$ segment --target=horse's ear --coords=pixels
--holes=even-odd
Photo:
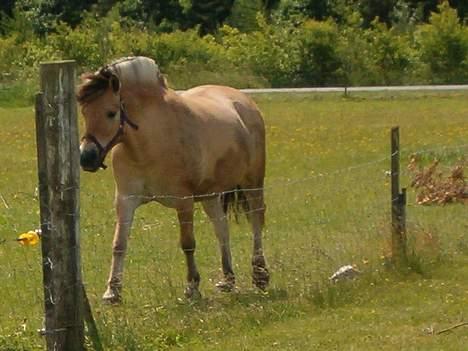
[[[86,82],[90,80],[94,77],[94,73],[88,72],[84,73],[82,73],[79,78],[82,82]]]
[[[119,78],[114,74],[112,74],[109,81],[110,82],[110,86],[115,94],[117,94],[120,90],[120,86],[121,86]]]

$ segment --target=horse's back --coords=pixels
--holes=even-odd
[[[202,111],[201,113],[220,119],[227,118],[239,117],[248,129],[252,132],[257,132],[264,135],[264,121],[261,113],[254,101],[244,93],[237,89],[225,86],[209,85],[202,85],[186,91],[180,94],[192,107],[197,108]]]
[[[203,120],[201,134],[205,136],[203,146],[206,164],[214,167],[212,171],[207,173],[216,178],[238,178],[242,184],[232,184],[246,186],[251,185],[262,186],[265,169],[265,129],[262,114],[252,99],[237,89],[223,86],[207,85],[191,89],[181,94],[187,104],[197,117]]]

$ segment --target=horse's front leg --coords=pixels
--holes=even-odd
[[[185,296],[188,298],[200,298],[200,293],[198,289],[200,280],[200,276],[196,266],[194,254],[195,254],[195,247],[196,247],[193,229],[193,206],[194,208],[193,200],[184,200],[177,208],[178,218],[180,226],[180,244],[186,258],[187,270],[187,286],[185,290]]]
[[[123,269],[124,259],[126,252],[128,239],[130,232],[135,210],[138,207],[139,203],[134,197],[130,197],[117,194],[116,197],[115,204],[117,219],[113,243],[113,248],[111,268],[107,285],[107,289],[103,296],[103,301],[111,303],[117,303],[121,302],[121,292],[123,280]]]

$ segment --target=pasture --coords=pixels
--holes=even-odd
[[[418,152],[426,163],[437,157],[443,167],[450,167],[465,156],[468,148],[468,93],[357,93],[348,98],[338,95],[307,94],[254,96],[264,114],[267,128],[267,153],[265,254],[272,274],[270,288],[263,294],[252,288],[250,273],[251,237],[249,226],[243,218],[231,225],[232,252],[238,291],[228,294],[218,293],[213,285],[221,276],[218,248],[210,223],[199,208],[195,215],[196,255],[201,276],[202,300],[191,304],[183,298],[185,275],[184,255],[178,246],[178,228],[175,212],[156,204],[145,205],[137,211],[126,261],[124,305],[108,306],[100,303],[109,269],[114,221],[112,175],[110,170],[81,175],[81,228],[83,276],[103,343],[108,350],[361,350],[463,350],[468,342],[467,327],[462,327],[436,335],[440,331],[468,319],[468,228],[466,205],[416,206],[406,166],[412,153]],[[2,151],[0,155],[0,350],[34,350],[43,348],[43,343],[36,331],[42,327],[42,273],[39,247],[20,247],[14,240],[19,233],[39,227],[33,107],[0,107]],[[408,270],[396,271],[389,267],[390,241],[389,178],[390,128],[399,124],[402,153],[403,186],[408,186],[408,228],[410,263]],[[354,264],[362,272],[357,280],[333,284],[327,278],[344,264]]]

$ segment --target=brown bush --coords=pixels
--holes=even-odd
[[[443,204],[461,202],[465,203],[468,199],[468,190],[465,176],[464,175],[464,162],[451,168],[448,174],[439,170],[439,160],[432,161],[434,162],[426,167],[422,166],[420,160],[416,155],[412,155],[408,167],[408,169],[412,175],[412,179],[411,186],[417,191],[416,202],[423,205],[439,204]]]

